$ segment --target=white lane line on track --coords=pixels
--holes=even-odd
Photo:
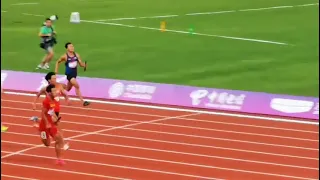
[[[136,123],[129,124],[121,126],[111,127],[112,128],[107,128],[100,130],[92,132],[86,132],[86,133],[73,136],[65,139],[68,140],[69,140],[77,138],[86,136],[95,134],[109,131],[118,129],[122,129],[123,128],[136,126],[140,125],[145,124],[162,121],[166,120],[175,119],[180,117],[184,117],[191,116],[199,114],[200,113],[194,113],[190,114],[186,114],[178,116],[169,117],[163,118],[158,119],[149,121],[144,121]],[[41,144],[39,145],[21,150],[17,151],[13,153],[2,156],[1,159],[2,159],[16,155],[30,150],[38,148],[43,146],[43,144]]]
[[[121,157],[133,159],[145,160],[150,161],[161,162],[166,163],[183,165],[197,167],[204,167],[200,164],[198,164],[183,162],[173,161],[160,159],[148,158],[136,156],[132,156],[116,154],[106,153],[102,153],[87,151],[82,150],[70,149],[71,151],[75,151],[88,153],[93,154],[98,154],[110,156]],[[276,166],[294,168],[300,169],[315,170],[319,170],[319,168],[310,167],[285,164],[271,162],[263,161],[251,160],[240,158],[233,158],[221,156],[211,156],[212,159],[219,159],[232,161],[236,161],[249,163]],[[145,140],[145,138],[129,138],[132,139]],[[14,142],[7,141],[3,141],[4,143],[8,143],[15,144]],[[108,137],[118,137],[120,136],[111,135]],[[159,141],[162,143],[166,143],[169,141]],[[25,144],[31,146],[29,145],[35,146],[35,144]],[[20,144],[22,143],[17,143]]]
[[[171,144],[180,145],[190,146],[206,148],[224,150],[229,151],[233,151],[245,153],[260,154],[272,156],[286,157],[291,158],[305,159],[310,160],[314,160],[319,161],[319,159],[317,158],[298,156],[283,154],[270,153],[270,152],[257,151],[241,149],[232,148],[215,146],[206,145],[198,144],[188,143],[173,141],[167,141],[155,139],[146,139],[145,137],[145,140],[153,142],[158,142]],[[146,132],[159,134],[170,135],[178,136],[182,136],[190,138],[190,137],[195,138],[199,138],[211,140],[216,140],[216,138],[211,139],[213,138],[202,136],[190,135],[174,133],[156,131],[146,130],[141,130],[140,132]],[[30,125],[19,124],[13,123],[3,122],[4,124],[14,126],[30,127]],[[10,134],[21,135],[27,135],[29,134],[18,133],[8,132],[6,132]],[[80,132],[76,130],[65,129],[64,131],[69,132]],[[96,135],[105,136],[109,136],[109,134],[103,134],[99,133]],[[131,130],[135,131],[137,130],[139,131],[139,129],[133,129],[125,128],[125,130]],[[211,158],[211,156],[202,156],[204,157]],[[230,139],[223,139],[224,141],[228,141]],[[37,136],[35,135],[30,135],[28,136]],[[128,138],[128,136],[123,136],[127,138]],[[130,138],[134,139],[134,137],[130,137]],[[178,154],[181,152],[177,152]],[[218,140],[220,140],[219,137]],[[95,125],[98,126],[100,125]]]
[[[188,121],[202,122],[206,123],[215,124],[222,124],[239,126],[243,126],[257,128],[288,131],[301,132],[306,133],[319,134],[319,131],[310,131],[297,129],[268,126],[260,125],[247,124],[239,123],[233,123],[222,121],[215,120],[213,121],[195,118],[180,118],[180,119]],[[142,113],[132,112],[120,111],[104,109],[99,109],[86,107],[86,108],[75,106],[73,106],[61,105],[61,107],[68,109],[84,110],[88,111],[88,110],[92,112],[93,111],[113,113],[121,114],[125,114],[141,116],[157,117],[158,118],[166,117],[168,116],[161,115]],[[29,104],[30,106],[30,102],[11,100],[6,99],[1,99],[1,101],[5,102],[14,103]],[[133,122],[137,122],[139,121],[114,118],[112,118],[104,117],[109,120],[120,121]],[[92,116],[85,115],[68,113],[64,113],[65,115],[69,115],[83,117],[90,117]],[[37,105],[41,105],[41,103],[37,103]]]
[[[103,104],[108,104],[120,106],[135,107],[143,108],[148,109],[155,109],[171,111],[183,112],[196,113],[213,115],[217,115],[230,117],[247,118],[257,120],[264,120],[275,121],[293,123],[304,124],[315,125],[319,126],[319,121],[317,120],[312,121],[298,120],[294,120],[289,118],[269,117],[261,115],[247,115],[239,113],[232,113],[220,112],[205,110],[198,110],[185,108],[173,107],[167,107],[159,105],[149,105],[133,103],[121,102],[116,102],[112,101],[104,100],[86,99],[94,103]],[[24,96],[33,97],[37,95],[30,93],[22,93],[6,91],[3,93],[7,94],[19,96]],[[71,96],[70,100],[80,101],[79,100],[78,98],[72,98]]]
[[[177,135],[201,138],[214,140],[227,141],[241,143],[253,144],[258,145],[270,146],[277,147],[281,147],[297,149],[301,149],[315,151],[319,151],[319,149],[311,148],[296,146],[287,145],[277,144],[267,143],[255,141],[250,141],[242,140],[232,139],[217,137],[209,137],[205,136],[189,135],[169,132],[159,131],[154,131],[142,129],[130,128],[123,128],[121,129],[127,130],[127,129],[135,131],[148,132],[155,132],[159,134],[173,134]],[[73,121],[68,121],[64,120],[64,123],[76,124],[83,125],[93,126],[107,128],[114,128],[118,126],[96,125],[98,124],[84,123],[80,123]],[[3,114],[2,116],[14,117],[18,117],[19,116],[9,115]]]
[[[181,128],[195,130],[199,130],[208,131],[225,133],[236,134],[246,135],[255,136],[268,137],[273,138],[286,139],[304,141],[319,142],[319,139],[309,139],[292,137],[286,136],[272,135],[268,134],[252,133],[240,131],[225,130],[210,128],[206,128],[194,126],[175,125],[175,124],[155,122],[156,123],[148,123],[148,124],[165,126],[170,127]],[[37,110],[38,111],[35,111],[31,109],[16,108],[12,107],[3,106],[0,108],[7,109],[22,111],[25,111],[36,112],[40,114],[41,111]],[[90,116],[90,119],[91,118],[99,119],[103,119],[107,120],[108,118],[97,116]],[[140,121],[135,121],[135,123],[138,123],[142,121]],[[89,117],[89,116],[83,115],[81,116],[88,117]],[[66,113],[61,113],[61,115],[64,115]],[[75,114],[74,114],[74,116],[79,116]]]
[[[29,178],[18,176],[14,176],[5,174],[1,174],[2,177],[6,177],[14,179],[25,180],[38,180],[40,179]]]
[[[29,168],[34,169],[49,170],[47,171],[61,172],[66,173],[79,175],[90,176],[102,178],[114,179],[119,180],[130,180],[132,179],[128,179],[117,177],[115,177],[103,175],[89,173],[85,173],[76,171],[74,171],[59,169],[47,168],[39,166],[26,165],[22,164],[13,163],[5,162],[1,161],[1,164],[5,165],[21,167]],[[5,151],[0,151],[3,152]]]
[[[211,155],[199,154],[188,152],[177,151],[171,150],[159,149],[155,148],[151,148],[139,146],[133,146],[120,144],[106,143],[102,142],[98,142],[82,140],[77,140],[74,139],[70,140],[70,141],[82,143],[91,144],[101,145],[108,146],[125,148],[143,150],[148,151],[152,151],[159,152],[175,154],[192,156],[196,157],[213,158],[214,160],[215,156]],[[19,135],[23,136],[27,136],[38,137],[38,135],[33,134],[29,134],[14,132],[6,132],[9,134]],[[215,148],[213,147],[208,147],[213,149]],[[163,143],[163,142],[164,141],[160,142]],[[289,156],[284,156],[287,157]],[[171,144],[173,144],[172,142]],[[176,144],[178,144],[177,142]]]
[[[189,174],[180,173],[165,171],[151,169],[141,168],[129,166],[112,164],[103,163],[88,161],[73,159],[65,159],[66,161],[71,162],[86,164],[102,166],[117,168],[123,169],[127,169],[141,171],[156,173],[161,174],[173,175],[185,177],[189,177],[201,179],[214,180],[223,180],[217,178],[201,176]],[[54,158],[46,156],[37,155],[31,154],[22,153],[21,156],[25,156],[41,158],[50,159],[54,159]],[[13,152],[7,151],[2,151],[0,152],[7,153],[11,153]],[[202,165],[201,167],[205,167],[210,168],[212,167]]]
[[[132,167],[119,165],[109,164],[103,163],[99,163],[87,161],[83,161],[71,159],[66,159],[67,161],[88,164],[104,166],[110,167],[114,167],[118,168],[136,170],[145,171],[159,173],[174,175],[189,177],[204,179],[213,180],[221,180],[216,178],[211,177],[197,176],[196,175],[184,174],[176,173],[164,171],[154,170],[139,168]],[[230,171],[245,173],[254,174],[264,175],[268,176],[279,177],[296,179],[307,180],[317,180],[315,179],[302,177],[286,175],[281,174],[269,173],[255,171],[236,169],[228,168],[213,166],[208,166],[202,165],[202,167],[206,167],[207,168],[223,170]],[[50,157],[37,155],[32,155],[23,153],[23,154],[20,155],[27,156],[36,157],[50,159],[55,159]],[[7,152],[5,151],[0,151],[3,152]]]

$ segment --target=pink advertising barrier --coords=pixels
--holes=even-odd
[[[125,101],[177,106],[195,108],[201,108],[211,110],[216,110],[231,111],[243,113],[248,113],[281,116],[319,120],[319,97],[304,97],[285,95],[271,94],[259,92],[252,92],[233,90],[220,89],[196,87],[142,82],[108,79],[81,77],[77,77],[81,87],[83,96],[87,98],[94,98]],[[1,70],[1,81],[3,89],[28,92],[37,92],[42,87],[48,85],[44,78],[45,74],[39,73],[22,72]],[[65,76],[62,75],[57,77],[59,82],[67,82]],[[71,96],[75,95],[74,91],[70,91]]]

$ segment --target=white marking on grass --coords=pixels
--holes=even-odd
[[[230,11],[222,11],[212,12],[208,12],[194,13],[185,14],[186,16],[190,16],[203,15],[217,14],[230,13],[237,12],[234,10]]]
[[[269,117],[261,115],[247,115],[239,113],[234,113],[218,112],[211,110],[202,110],[190,109],[178,107],[167,107],[160,105],[148,105],[135,103],[121,102],[116,102],[105,100],[87,99],[88,101],[101,104],[108,104],[121,106],[136,107],[150,109],[157,109],[170,111],[185,112],[197,113],[213,115],[217,115],[233,117],[244,118],[255,119],[264,120],[275,121],[291,123],[306,124],[319,126],[319,124],[318,120],[309,121],[301,120],[295,120],[286,118],[276,117]],[[33,97],[37,95],[36,94],[15,92],[6,91],[3,93],[7,94],[25,96]],[[77,98],[70,98],[70,100],[81,101]],[[44,97],[43,95],[40,97]]]
[[[315,6],[320,4],[318,3],[312,3],[310,4],[293,5],[285,6],[277,6],[258,8],[243,9],[235,10],[227,10],[221,11],[203,12],[189,13],[181,15],[162,15],[152,16],[136,17],[120,18],[106,19],[96,20],[99,21],[113,21],[130,20],[144,19],[161,18],[165,18],[183,16],[194,16],[203,15],[222,14],[230,13],[241,12],[256,11],[260,11],[276,9],[280,9],[291,8],[300,7]]]
[[[33,14],[27,13],[22,13],[23,15],[32,16],[40,17],[44,17],[44,15]]]
[[[20,3],[10,4],[13,6],[18,6],[31,5],[36,5],[40,4],[35,2],[31,2],[29,3]]]
[[[240,12],[255,11],[267,10],[274,9],[279,9],[288,8],[292,8],[295,6],[277,6],[275,7],[271,7],[261,8],[249,9],[237,10]]]
[[[158,16],[153,16],[147,17],[149,16],[142,17],[138,17],[122,18],[118,18],[110,19],[104,20],[106,19],[96,20],[99,21],[115,21],[126,20],[130,20],[143,19],[147,19],[160,18],[173,17],[177,17],[180,15],[162,15]]]
[[[286,43],[273,41],[256,39],[246,38],[229,36],[215,35],[210,34],[198,33],[193,32],[192,35],[204,36],[208,37],[212,37],[228,39],[236,40],[249,41],[254,42],[271,44],[284,45],[290,45]],[[100,24],[116,26],[120,26],[134,28],[146,29],[150,30],[161,31],[161,29],[160,28],[156,28],[141,26],[136,26],[123,24],[117,23],[111,23],[98,21],[82,20],[81,21],[81,22],[92,23],[96,24]],[[174,30],[166,29],[167,32],[170,32],[182,34],[190,34],[190,32],[186,31]]]
[[[319,3],[313,3],[309,4],[297,5],[297,7],[303,7],[310,6],[319,5]]]

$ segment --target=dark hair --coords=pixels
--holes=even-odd
[[[51,84],[47,86],[46,91],[47,93],[51,93],[53,88],[56,88],[54,87],[56,86]]]
[[[71,42],[67,42],[65,45],[66,50],[70,44],[73,44]]]
[[[49,79],[50,81],[52,77],[53,76],[57,74],[54,72],[50,72],[46,74],[45,78],[49,83]]]
[[[45,21],[51,21],[51,19],[50,18],[46,18]]]

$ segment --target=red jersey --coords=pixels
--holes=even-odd
[[[56,110],[60,110],[60,106],[59,101],[53,100],[47,96],[43,101],[42,103],[44,108],[48,109],[47,110],[44,115],[42,115],[42,119],[41,120],[39,126],[40,135],[42,139],[46,139],[50,136],[54,138],[57,135],[58,131],[58,130],[52,119],[52,115],[54,114]],[[43,121],[43,116],[45,116],[47,117],[48,123],[52,124],[50,128],[47,128],[47,127],[44,120]]]
[[[49,123],[53,124],[52,117],[52,116],[55,112],[59,112],[60,110],[60,105],[59,101],[55,100],[56,99],[50,100],[52,99],[47,96],[43,101],[42,103],[43,107],[47,109],[47,112],[45,112],[47,118],[49,122]]]

